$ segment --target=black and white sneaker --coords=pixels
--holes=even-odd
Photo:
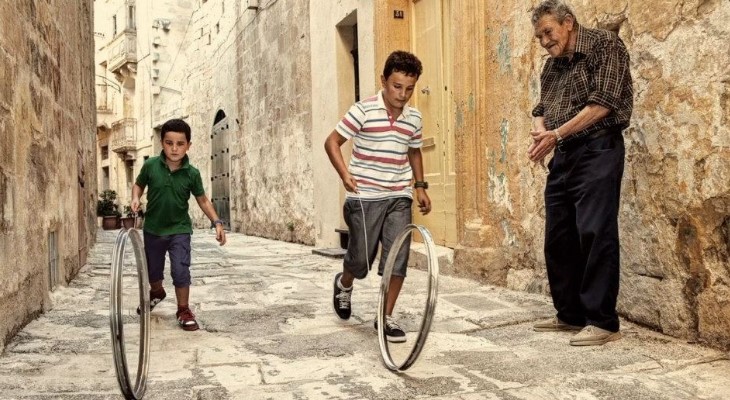
[[[387,341],[394,343],[401,343],[406,342],[406,334],[394,319],[390,316],[386,316],[385,333]],[[377,318],[374,323],[374,326],[376,330],[378,329]]]
[[[334,310],[340,319],[344,320],[348,320],[351,315],[351,303],[352,287],[348,290],[344,290],[339,287],[338,283],[342,274],[343,273],[339,273],[335,275],[334,281],[333,300],[333,304]]]
[[[150,313],[154,308],[154,307],[164,300],[166,297],[166,293],[163,288],[163,290],[162,291],[158,293],[154,293],[154,295],[152,291],[150,291]],[[141,306],[138,306],[136,311],[138,315],[141,315]]]

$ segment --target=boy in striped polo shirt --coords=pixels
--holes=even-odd
[[[413,196],[411,181],[415,177],[415,190],[420,212],[425,215],[431,211],[430,200],[426,192],[428,185],[424,182],[421,149],[422,143],[422,118],[419,111],[407,105],[422,71],[422,64],[415,55],[402,51],[395,51],[387,58],[381,80],[383,88],[377,95],[354,104],[326,140],[325,149],[347,192],[343,215],[349,229],[349,241],[342,272],[335,274],[333,304],[336,314],[343,320],[349,319],[351,314],[351,297],[354,279],[365,278],[377,253],[379,242],[382,246],[378,274],[382,275],[385,261],[395,237],[411,222],[411,207]],[[406,335],[391,315],[405,278],[409,251],[409,241],[405,242],[397,256],[387,296],[385,334],[390,342],[406,342]],[[353,139],[353,149],[349,167],[346,167],[340,148],[346,141]]]

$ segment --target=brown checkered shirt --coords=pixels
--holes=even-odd
[[[541,94],[540,101],[532,111],[534,117],[544,116],[546,129],[551,130],[559,127],[574,117],[589,103],[598,104],[611,110],[610,114],[593,125],[569,137],[566,141],[571,141],[602,129],[613,127],[624,129],[628,127],[633,108],[633,95],[632,78],[630,72],[629,55],[622,40],[612,32],[600,29],[591,29],[578,25],[576,48],[571,61],[566,57],[548,58],[541,74]]]

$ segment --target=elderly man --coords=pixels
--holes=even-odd
[[[633,93],[628,53],[622,41],[613,32],[587,28],[579,24],[573,11],[560,0],[545,0],[533,12],[532,21],[536,38],[549,55],[542,72],[540,101],[533,110],[534,129],[531,133],[533,142],[528,150],[529,160],[541,163],[552,151],[545,191],[546,213],[545,258],[552,299],[558,314],[551,320],[534,325],[535,331],[581,331],[570,339],[571,346],[600,345],[621,338],[616,303],[619,287],[620,252],[618,230],[618,213],[624,162],[624,145],[622,132],[629,124],[633,106]]]

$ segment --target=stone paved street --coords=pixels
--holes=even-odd
[[[405,373],[392,373],[382,366],[373,323],[379,283],[374,275],[357,283],[353,297],[354,317],[342,323],[333,314],[331,302],[332,277],[342,262],[311,254],[311,247],[229,233],[229,244],[220,248],[209,230],[193,234],[193,286],[190,298],[203,329],[196,332],[184,332],[176,326],[173,289],[168,277],[165,282],[169,297],[152,312],[150,367],[146,399],[496,399],[730,399],[730,360],[727,353],[690,344],[623,322],[624,339],[601,347],[579,348],[568,346],[569,333],[533,333],[531,323],[552,315],[549,298],[482,285],[466,279],[441,276],[438,304],[430,338],[417,364]],[[0,399],[122,399],[114,376],[109,329],[109,262],[115,232],[102,232],[87,265],[71,284],[53,293],[54,308],[21,330],[0,357]],[[416,329],[425,298],[425,271],[411,270],[398,309],[401,323],[412,330]],[[124,281],[130,363],[136,364],[134,294],[135,277],[130,264]],[[413,342],[413,333],[408,344],[391,346],[400,352]]]

